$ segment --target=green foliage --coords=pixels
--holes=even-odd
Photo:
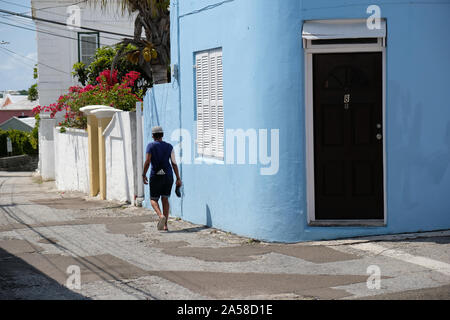
[[[132,89],[140,78],[140,72],[132,71],[123,76],[120,82],[119,82],[117,69],[112,74],[109,68],[100,73],[96,81],[100,83],[96,85],[90,84],[84,87],[76,86],[70,87],[68,93],[59,97],[58,102],[45,107],[39,106],[33,110],[36,114],[42,112],[51,112],[49,117],[54,118],[57,113],[61,111],[65,111],[65,121],[58,123],[59,127],[67,127],[83,129],[87,128],[87,119],[80,110],[83,107],[90,105],[99,105],[110,106],[125,111],[133,111],[138,101],[142,102],[142,91],[134,94]]]
[[[28,90],[21,90],[17,92],[20,94],[18,95],[28,95]]]
[[[0,156],[7,156],[7,138],[8,136],[11,140],[13,148],[13,155],[22,155],[26,154],[31,155],[38,154],[37,143],[31,133],[21,131],[17,130],[10,130],[6,131],[0,130]]]
[[[38,99],[38,95],[37,84],[33,84],[28,90],[28,100],[32,101],[36,101]]]
[[[107,69],[111,69],[113,61],[118,52],[124,45],[119,44],[113,47],[102,47],[97,50],[93,62],[88,66],[81,62],[74,64],[72,75],[77,78],[80,83],[84,86],[89,85],[96,85],[100,83],[96,80],[102,71]],[[121,80],[127,74],[132,71],[140,72],[142,78],[134,85],[133,92],[137,94],[140,90],[144,92],[152,86],[152,80],[146,76],[146,72],[138,65],[134,64],[128,60],[126,54],[116,62],[115,68],[118,72],[118,79]],[[123,52],[129,52],[138,49],[132,45],[128,45]]]
[[[130,13],[133,13],[143,8],[149,9],[152,13],[152,17],[155,18],[159,17],[163,13],[167,13],[169,9],[170,4],[170,0],[119,0],[122,10],[122,12],[127,11]],[[106,0],[89,0],[95,4],[100,4],[102,8],[106,8],[110,1]]]
[[[38,149],[39,133],[40,119],[40,115],[39,113],[35,115],[35,117],[36,121],[35,126],[31,132],[31,134],[32,140],[31,138],[32,147],[37,150]]]
[[[86,66],[83,62],[79,62],[74,64],[73,69],[74,70],[72,73],[73,76],[78,78],[78,80],[83,86],[87,85],[87,84],[89,77],[89,72]]]

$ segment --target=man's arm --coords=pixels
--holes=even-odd
[[[149,185],[148,184],[147,172],[150,166],[151,162],[151,154],[149,153],[147,153],[146,157],[146,161],[144,165],[143,177],[143,181],[145,185]]]
[[[182,186],[182,182],[180,176],[178,166],[176,162],[176,159],[174,150],[172,150],[171,157],[171,161],[173,169],[177,179],[176,184],[177,187],[181,187]]]

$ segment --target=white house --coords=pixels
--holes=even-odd
[[[134,22],[135,18],[122,11],[117,0],[108,1],[108,6],[104,11],[98,6],[94,6],[88,1],[60,0],[31,0],[32,14],[35,19],[37,33],[38,67],[38,82],[39,100],[42,107],[57,102],[58,97],[68,92],[68,88],[79,83],[72,75],[73,65],[78,62],[83,62],[87,65],[91,62],[97,48],[114,44],[119,42],[126,37],[131,38],[134,33]],[[50,119],[48,115],[41,113],[39,140],[39,171],[44,180],[55,179],[55,163],[54,128],[57,122],[55,119]]]
[[[0,99],[0,125],[13,117],[32,117],[33,115],[32,110],[39,104],[39,100],[33,101],[28,100],[28,96],[20,95],[14,95],[10,93],[5,93],[3,99]]]
[[[118,43],[126,35],[132,36],[134,32],[134,17],[129,16],[127,12],[123,13],[118,6],[118,0],[109,1],[109,7],[105,10],[101,10],[98,6],[94,6],[87,1],[78,3],[72,0],[31,0],[33,18],[44,19],[64,24],[77,25],[83,28],[71,27],[36,20],[38,60],[38,87],[40,102],[43,106],[55,103],[61,94],[66,93],[69,87],[78,84],[71,74],[73,65],[77,62],[83,62],[88,65],[98,47]],[[109,32],[117,33],[111,35]],[[96,29],[89,30],[84,28]]]
[[[8,120],[2,123],[0,123],[0,130],[5,130],[3,131],[12,130],[18,130],[20,131],[31,132],[35,126],[36,122],[35,118],[31,117],[23,118],[13,117]]]

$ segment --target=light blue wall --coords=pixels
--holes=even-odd
[[[165,126],[167,132],[181,127],[192,132],[192,140],[195,139],[194,52],[220,47],[223,49],[225,129],[280,129],[280,165],[278,175],[262,177],[259,166],[214,164],[210,165],[182,164],[185,195],[182,202],[175,198],[172,213],[194,223],[205,224],[242,235],[265,240],[289,242],[450,228],[450,105],[450,94],[448,78],[450,71],[450,39],[447,33],[449,29],[450,3],[430,1],[411,1],[407,4],[403,1],[359,1],[360,5],[354,5],[355,1],[317,0],[228,0],[181,0],[172,2],[172,63],[180,64],[180,82],[154,87],[147,96],[145,106],[147,144],[150,127],[156,123],[156,110],[161,124]],[[387,177],[387,208],[388,222],[386,227],[311,227],[307,225],[304,84],[304,60],[301,37],[303,20],[320,19],[367,18],[366,7],[378,3],[388,24],[386,109]]]

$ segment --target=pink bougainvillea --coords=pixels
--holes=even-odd
[[[65,121],[60,123],[60,126],[74,127],[81,128],[86,128],[87,121],[83,114],[78,110],[83,107],[89,105],[104,105],[111,106],[117,109],[128,111],[132,110],[135,106],[137,101],[143,101],[137,94],[133,93],[132,89],[140,77],[140,72],[131,71],[127,74],[119,81],[117,69],[112,72],[107,69],[100,73],[101,74],[97,77],[98,85],[88,85],[84,87],[78,86],[74,86],[70,87],[67,94],[60,96],[57,102],[48,106],[39,106],[33,109],[34,114],[42,112],[49,112],[51,119],[55,117],[56,113],[65,111]]]

